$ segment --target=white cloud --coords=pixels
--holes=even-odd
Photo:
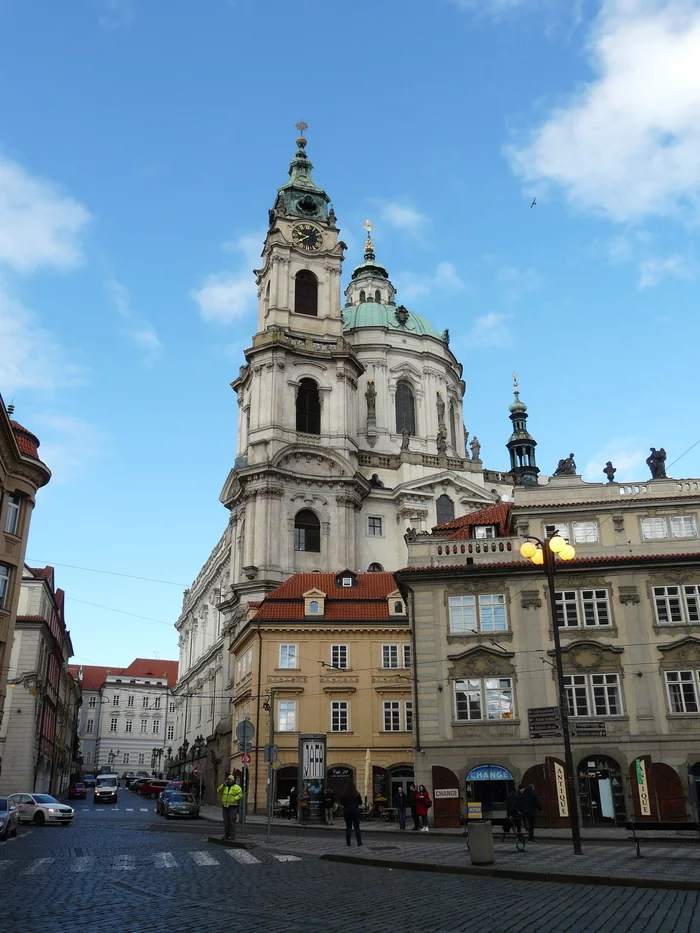
[[[133,6],[131,0],[101,0],[101,5],[102,11],[98,19],[100,26],[107,31],[127,31],[131,25],[134,17]]]
[[[664,258],[653,258],[640,263],[639,270],[640,275],[638,286],[640,290],[658,285],[662,279],[669,276],[688,280],[694,279],[698,271],[697,263],[693,259],[677,254]]]
[[[225,251],[239,253],[243,257],[244,269],[240,271],[222,271],[208,275],[203,281],[200,287],[191,291],[191,296],[199,306],[201,317],[206,321],[222,324],[228,324],[241,318],[254,309],[257,296],[257,287],[251,269],[259,266],[264,233],[255,232],[243,235],[237,239],[223,243],[222,247]]]
[[[503,347],[511,345],[513,339],[508,322],[513,316],[491,312],[484,316],[476,318],[472,327],[463,340],[467,346],[484,346]]]
[[[583,470],[583,478],[588,481],[599,482],[605,481],[603,470],[607,461],[610,460],[616,469],[615,480],[624,482],[631,481],[638,481],[643,478],[643,472],[646,468],[645,461],[647,455],[638,441],[633,438],[613,438],[600,450],[592,455]]]
[[[381,216],[389,225],[397,229],[404,230],[410,233],[415,234],[419,233],[427,222],[428,218],[410,206],[396,201],[383,204]]]
[[[32,272],[43,265],[63,269],[74,267],[83,260],[79,240],[91,216],[79,202],[63,194],[50,182],[30,174],[16,162],[0,157],[0,264],[22,273]]]
[[[434,275],[422,275],[410,272],[404,272],[397,274],[395,278],[401,299],[409,302],[418,298],[425,297],[435,292],[449,292],[462,291],[466,288],[465,284],[459,276],[453,264],[449,262],[442,262],[437,265]]]
[[[505,296],[508,300],[515,301],[527,294],[538,289],[541,283],[540,277],[536,270],[532,267],[528,267],[520,269],[515,267],[507,266],[500,269],[498,275],[499,281],[503,287]]]
[[[75,416],[56,413],[48,413],[32,417],[32,425],[41,440],[40,457],[52,471],[52,485],[69,483],[82,475],[91,465],[103,455],[106,437],[100,429],[81,418]]]
[[[227,241],[222,244],[222,250],[232,252],[240,252],[243,256],[244,262],[246,267],[252,269],[258,267],[260,263],[262,251],[262,247],[265,237],[265,232],[261,231],[240,236],[237,240]]]
[[[524,145],[507,149],[514,169],[526,182],[559,186],[573,205],[624,222],[654,215],[671,215],[692,208],[696,214],[700,195],[700,0],[603,0],[601,11],[592,29],[589,45],[591,65],[597,76],[551,113]]]
[[[109,299],[125,322],[121,331],[143,355],[144,361],[147,365],[152,365],[161,354],[163,350],[163,346],[154,327],[150,322],[134,313],[131,307],[129,294],[126,288],[116,280],[112,279],[104,283]]]

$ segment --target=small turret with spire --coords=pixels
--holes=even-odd
[[[290,164],[288,172],[290,180],[279,188],[274,208],[270,212],[270,224],[272,225],[277,215],[288,217],[301,217],[314,220],[321,223],[335,224],[335,215],[329,207],[331,199],[326,192],[315,184],[312,177],[313,166],[306,152],[307,140],[303,133],[309,126],[303,121],[299,121],[296,125],[299,135],[296,141],[297,150]]]
[[[367,232],[364,250],[364,258],[362,263],[356,267],[352,274],[351,281],[345,291],[346,299],[346,307],[367,302],[373,302],[378,304],[393,305],[396,292],[389,278],[386,268],[376,262],[375,250],[371,235],[373,228],[372,222],[368,218],[362,226]]]
[[[510,472],[514,479],[515,484],[524,486],[537,485],[537,477],[539,470],[536,464],[535,450],[537,443],[527,431],[527,406],[520,400],[517,374],[513,372],[514,401],[509,407],[511,421],[513,425],[513,431],[506,445],[509,451],[511,464]]]

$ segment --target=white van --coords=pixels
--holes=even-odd
[[[118,774],[99,774],[96,778],[95,786],[93,792],[93,803],[116,802],[118,793],[119,783]]]

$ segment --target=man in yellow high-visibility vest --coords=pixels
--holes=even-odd
[[[224,783],[218,787],[217,792],[220,797],[222,807],[224,824],[224,839],[235,839],[235,825],[238,814],[240,802],[243,796],[243,791],[233,775],[229,775]]]

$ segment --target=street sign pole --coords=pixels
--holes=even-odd
[[[274,719],[274,700],[275,694],[274,689],[271,689],[269,703],[269,724],[268,747],[268,766],[267,789],[268,793],[267,808],[267,839],[269,843],[274,801],[273,798],[273,756],[272,751],[274,743],[275,724]]]
[[[250,744],[255,736],[255,728],[250,720],[246,719],[238,723],[236,730],[236,738],[243,752],[242,757],[242,768],[243,794],[240,812],[241,814],[241,834],[245,833],[247,801],[247,790],[248,764],[250,748]]]

